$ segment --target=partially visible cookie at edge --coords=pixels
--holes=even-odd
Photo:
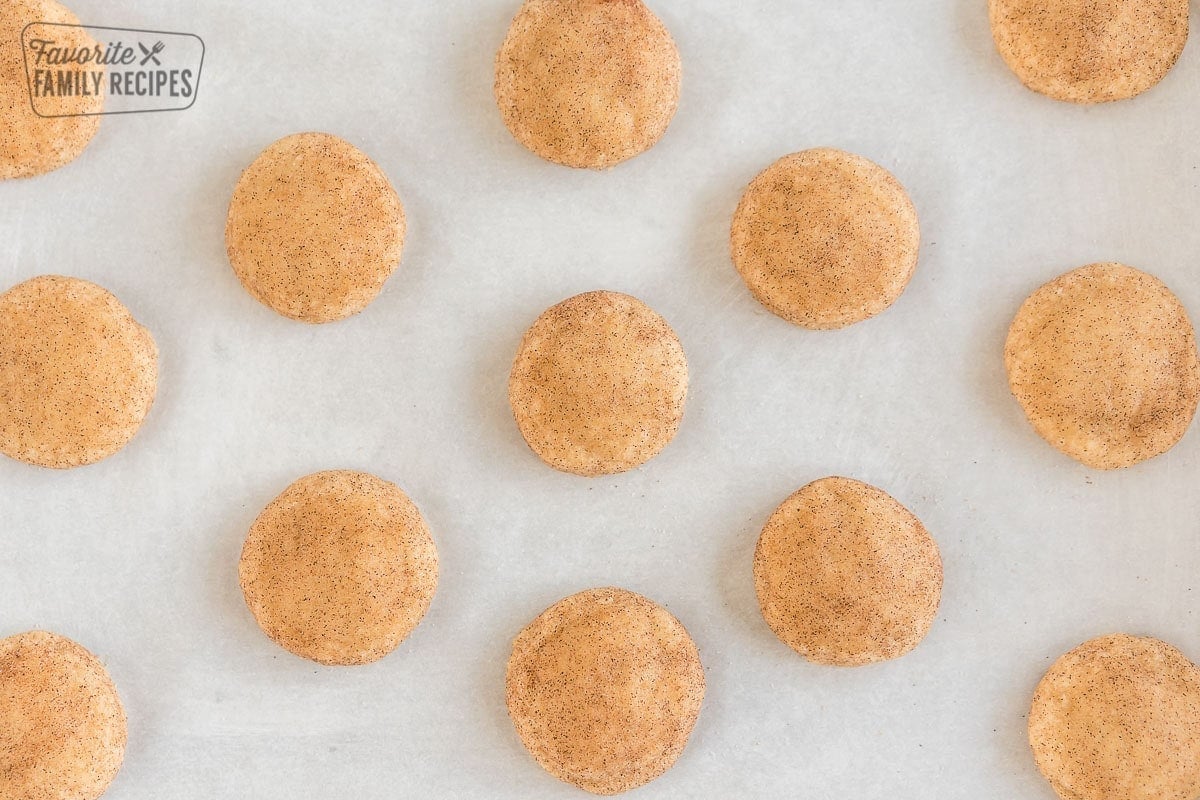
[[[0,762],[0,797],[13,800],[97,800],[114,780],[124,760],[127,737],[126,714],[109,673],[96,657],[72,640],[41,630],[0,639]]]
[[[1093,104],[1131,98],[1157,85],[1176,63],[1184,49],[1189,33],[1189,0],[989,0],[989,14],[994,41],[1004,61],[1026,87],[1053,99],[1080,104]]]
[[[36,112],[31,101],[29,75],[23,37],[26,27],[33,23],[51,23],[58,46],[65,48],[91,48],[96,44],[71,11],[56,0],[0,0],[0,180],[36,176],[61,168],[78,157],[89,145],[99,128],[103,102],[102,95],[75,95],[39,97]],[[46,30],[46,26],[35,26],[31,31]]]
[[[517,140],[534,153],[550,161],[576,168],[606,169],[648,150],[663,136],[678,107],[681,81],[680,55],[667,28],[641,0],[525,0],[513,21],[496,58],[494,94],[505,125]]]
[[[1097,263],[1068,272],[1040,287],[1023,303],[1009,329],[1004,356],[1011,389],[1037,433],[1057,449],[1091,468],[1108,470],[1131,466],[1166,452],[1184,438],[1200,402],[1200,363],[1193,326],[1179,299],[1157,278],[1121,263]]]
[[[1038,768],[1063,800],[1195,800],[1200,794],[1200,669],[1177,649],[1157,639],[1118,634],[1092,639],[1057,659],[1036,687],[1028,718],[1028,737]]]
[[[158,351],[153,337],[115,296],[96,284],[73,277],[46,275],[24,281],[0,296],[0,451],[12,458],[43,467],[68,468],[92,464],[118,452],[130,442],[141,427],[156,397],[158,374]]]

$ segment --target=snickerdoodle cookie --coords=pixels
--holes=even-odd
[[[361,311],[375,299],[400,262],[406,229],[405,216],[399,197],[380,168],[369,157],[345,140],[327,133],[301,133],[282,138],[266,148],[241,176],[228,209],[226,243],[229,260],[242,284],[252,296],[284,316],[310,323],[338,321]]]
[[[938,546],[922,524],[910,511],[882,490],[852,479],[831,476],[806,485],[783,502],[764,526],[754,556],[755,587],[764,619],[779,638],[810,661],[827,665],[855,666],[897,658],[912,650],[929,633],[939,606],[944,576]]]
[[[1156,277],[1118,263],[1098,263],[1071,271],[1042,286],[1025,301],[1011,325],[1005,349],[1005,360],[1011,389],[1037,432],[1053,446],[1090,467],[1104,470],[1126,467],[1161,454],[1175,445],[1187,431],[1200,400],[1200,369],[1192,324],[1178,298]]]
[[[887,170],[860,156],[830,148],[817,148],[785,156],[760,173],[745,190],[732,222],[731,245],[733,262],[755,298],[775,314],[792,323],[811,329],[834,329],[856,323],[880,313],[894,303],[907,286],[917,266],[920,237],[917,213],[904,188]]]
[[[643,596],[616,587],[581,592],[558,602],[536,618],[515,640],[506,675],[507,708],[522,742],[540,765],[555,777],[596,794],[612,795],[638,787],[664,774],[681,755],[699,715],[705,691],[705,678],[695,643],[673,614]]]
[[[394,650],[415,628],[428,610],[438,583],[438,557],[433,540],[417,507],[398,486],[369,474],[350,471],[326,471],[298,479],[268,505],[252,525],[244,545],[239,569],[240,581],[247,605],[269,637],[292,653],[326,665],[357,665],[376,661]]]
[[[1087,104],[1126,99],[1142,93],[1162,80],[1179,58],[1186,44],[1189,27],[1189,0],[989,0],[991,26],[996,46],[1007,65],[1028,88],[1058,100]]]
[[[638,299],[617,292],[595,291],[571,297],[543,313],[524,336],[510,373],[509,401],[519,428],[530,448],[552,468],[585,476],[612,474],[638,467],[659,453],[675,436],[683,415],[688,383],[687,363],[680,341],[665,320]]]
[[[1200,669],[1172,646],[1156,639],[1119,634],[1093,639],[1057,659],[1037,687],[1028,718],[1028,736],[1039,769],[1063,800],[1195,800],[1200,794]]]
[[[122,766],[127,738],[126,718],[118,693],[106,669],[91,653],[68,638],[36,630],[0,640],[0,797],[12,800],[95,800],[103,794]]]
[[[23,35],[30,23],[52,23],[29,28],[30,35],[43,35],[52,30],[56,47],[65,49],[92,48],[96,43],[79,24],[79,19],[68,9],[54,0],[0,0],[0,179],[36,176],[64,166],[82,153],[98,130],[104,100],[100,94],[37,97],[37,112],[32,104],[28,70],[52,68],[29,63]],[[103,69],[92,64],[88,70]]]
[[[27,280],[0,296],[0,452],[19,460],[44,467],[69,468],[93,463],[119,451],[134,437],[154,402],[157,384],[157,348],[151,335],[111,293],[92,283],[76,278],[48,275]]]
[[[505,125],[524,146],[547,160],[572,167],[602,169],[615,165],[647,150],[662,137],[676,111],[680,94],[681,70],[679,53],[666,27],[641,0],[526,0],[514,19],[496,59],[494,93]]]

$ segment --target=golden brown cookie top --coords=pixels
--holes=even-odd
[[[663,136],[676,110],[680,95],[681,67],[679,53],[667,29],[641,0],[526,0],[514,19],[496,59],[495,97],[507,128],[524,146],[545,159],[571,167],[601,169],[611,167],[647,150]]]
[[[38,108],[46,116],[39,116],[32,107],[22,36],[24,29],[33,22],[57,23],[68,26],[79,25],[79,19],[68,9],[54,0],[0,0],[0,179],[36,176],[61,167],[73,160],[87,147],[99,126],[100,116],[51,116],[58,115],[96,114],[102,110],[102,96],[39,97]],[[55,27],[56,43],[65,48],[90,48],[96,44],[83,28]]]
[[[1093,639],[1057,659],[1038,685],[1028,719],[1029,740],[1039,769],[1063,800],[1193,800],[1200,795],[1200,669],[1175,648],[1156,639],[1117,634]]]
[[[19,460],[45,467],[64,468],[91,464],[117,452],[132,439],[152,406],[157,387],[157,349],[152,336],[111,293],[93,283],[75,278],[47,275],[27,280],[0,296],[0,452]]]
[[[241,283],[255,298],[284,316],[310,323],[338,321],[361,311],[376,298],[400,262],[406,228],[405,215],[399,198],[383,172],[368,156],[344,140],[327,133],[301,133],[285,137],[270,145],[243,173],[231,199],[226,226],[226,242],[229,259]]]
[[[920,237],[917,213],[903,187],[890,173],[863,157],[830,148],[818,148],[784,156],[758,175],[745,191],[734,216],[731,234],[732,261],[755,297],[772,312],[790,322],[811,329],[840,328],[872,317],[892,305],[906,287],[917,266]]]
[[[243,548],[239,571],[244,598],[261,627],[272,639],[292,653],[326,665],[356,665],[376,661],[394,650],[414,629],[428,610],[438,583],[438,557],[433,540],[417,507],[398,486],[369,474],[350,471],[326,471],[299,478],[267,506],[252,525]]]
[[[755,586],[764,619],[779,638],[811,662],[851,667],[896,658],[912,650],[930,632],[940,601],[943,577],[939,548],[922,524],[910,511],[882,490],[850,478],[830,477],[809,483],[784,501],[766,523],[758,541],[754,561]]]
[[[36,631],[0,639],[0,797],[21,800],[95,800],[103,794],[122,766],[126,741],[126,718],[117,691],[105,668],[91,653],[69,639],[47,632]]]
[[[1133,97],[1157,84],[1175,64],[1187,41],[1189,21],[1189,0],[989,0],[992,33],[998,50],[1009,67],[1028,88],[1058,100],[1084,104],[1100,103]]]
[[[611,795],[638,787],[664,774],[682,753],[699,714],[705,691],[705,678],[696,647],[684,627],[667,610],[640,595],[622,589],[602,588],[574,594],[544,611],[516,638],[506,672],[506,699],[511,718],[524,745],[543,768],[560,779],[596,794]]]
[[[586,477],[622,472],[639,466],[658,454],[674,437],[682,419],[688,384],[687,364],[681,343],[666,321],[638,299],[616,292],[596,291],[571,297],[543,313],[524,336],[510,373],[509,400],[520,431],[532,450],[551,467]]]
[[[1114,263],[1099,263],[1076,269],[1042,286],[1025,301],[1011,325],[1005,349],[1005,360],[1011,389],[1037,432],[1053,446],[1088,466],[1099,469],[1127,467],[1167,451],[1185,435],[1200,400],[1200,370],[1193,327],[1177,297],[1159,280],[1134,268]]]

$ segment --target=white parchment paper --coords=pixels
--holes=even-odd
[[[55,473],[0,459],[0,636],[41,626],[73,637],[102,656],[119,686],[131,721],[127,763],[108,795],[115,800],[356,798],[571,798],[582,794],[546,775],[522,749],[503,708],[503,674],[512,636],[554,600],[592,585],[623,585],[665,604],[694,634],[707,670],[708,697],[690,745],[674,769],[637,798],[1053,798],[1027,751],[1024,716],[1035,684],[1054,657],[1091,636],[1120,630],[1162,637],[1200,659],[1200,432],[1164,456],[1125,472],[1095,473],[1058,454],[1036,436],[1008,392],[1001,356],[1005,330],[1023,297],[1059,272],[1097,260],[1122,260],[1159,276],[1200,315],[1200,138],[1196,131],[1200,54],[1194,41],[1165,82],[1139,99],[1091,109],[1057,103],[1025,90],[993,51],[984,0],[653,0],[681,48],[686,81],[679,113],[662,143],[645,155],[602,175],[543,163],[509,137],[491,100],[492,62],[518,0],[358,2],[72,0],[84,23],[198,33],[208,47],[197,103],[188,112],[110,117],[79,161],[46,177],[0,184],[0,286],[52,271],[91,279],[114,291],[153,332],[161,350],[161,391],[146,425],[128,449],[94,467]],[[242,538],[258,511],[295,477],[324,468],[362,468],[401,484],[423,509],[441,551],[442,583],[427,619],[396,653],[369,667],[329,670],[291,656],[263,636],[243,604],[235,572]],[[912,509],[938,538],[947,571],[941,614],[928,640],[903,660],[849,671],[810,666],[773,637],[758,613],[749,566],[757,532],[777,503],[802,484],[833,473],[880,485]],[[728,224],[744,184],[779,155],[821,144],[854,150],[886,166],[907,186],[922,217],[922,260],[908,292],[883,316],[836,333],[805,332],[770,315],[751,298],[728,260]],[[302,129],[337,132],[372,156],[392,179],[408,211],[409,235],[402,266],[367,312],[342,323],[312,328],[275,315],[241,289],[223,254],[225,207],[239,173],[271,140]],[[693,385],[681,433],[659,458],[634,473],[590,481],[550,471],[527,450],[506,407],[507,370],[523,331],[542,310],[567,296],[602,287],[641,296],[676,328],[689,354]]]

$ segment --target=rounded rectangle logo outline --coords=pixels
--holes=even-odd
[[[174,31],[165,31],[79,24],[45,22],[35,21],[27,24],[21,31],[21,47],[28,93],[32,110],[38,117],[50,119],[80,116],[97,116],[180,111],[191,109],[198,98],[206,49],[203,39],[197,34]],[[188,105],[177,108],[147,109],[116,111],[104,111],[73,114],[43,114],[39,112],[34,101],[33,89],[30,78],[26,38],[27,31],[37,25],[100,30],[187,37],[193,38],[200,43],[200,61],[197,67],[196,88]]]

